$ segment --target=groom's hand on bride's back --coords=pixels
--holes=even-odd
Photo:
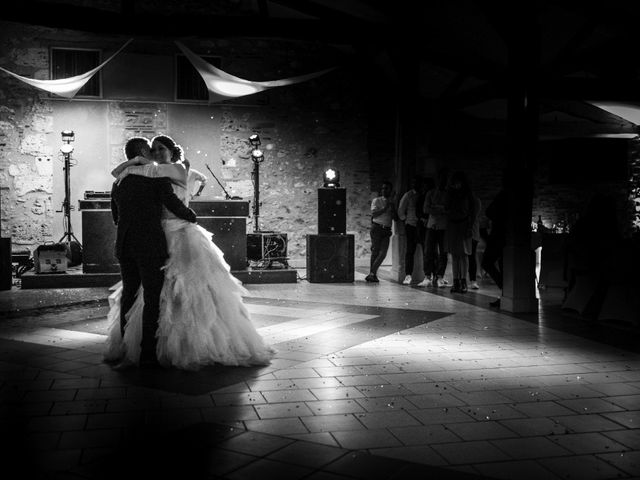
[[[190,208],[188,209],[190,213],[188,220],[187,218],[187,220],[192,223],[196,223],[197,219],[195,211]]]

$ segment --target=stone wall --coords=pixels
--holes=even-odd
[[[259,166],[260,214],[260,229],[288,233],[289,256],[300,258],[306,255],[306,234],[316,234],[318,215],[318,188],[322,187],[323,172],[331,166],[341,173],[341,186],[347,188],[347,231],[355,235],[356,258],[366,257],[368,253],[369,205],[372,193],[369,187],[369,160],[365,146],[367,137],[366,122],[352,106],[336,100],[325,110],[298,101],[283,108],[281,104],[261,108],[223,107],[221,131],[221,147],[222,172],[230,193],[248,199],[253,197],[253,186],[250,174],[254,167],[246,140],[253,133],[259,133],[265,158]],[[247,229],[253,232],[254,224],[252,219]]]
[[[38,244],[53,240],[53,229],[54,213],[52,204],[54,151],[47,145],[46,135],[52,131],[51,119],[52,107],[44,94],[3,73],[0,83],[0,212],[1,236],[12,238],[13,250],[31,248]],[[13,72],[33,78],[48,78],[48,51],[33,33],[16,38],[10,29],[5,29],[0,35],[0,64]]]
[[[209,135],[220,137],[211,143],[220,151],[209,151],[206,159],[232,194],[251,200],[253,195],[249,135],[259,133],[266,159],[260,166],[261,228],[289,234],[289,256],[302,260],[306,252],[305,234],[317,233],[317,188],[322,186],[322,172],[330,166],[341,171],[341,183],[348,191],[347,230],[356,236],[356,258],[369,258],[369,202],[376,192],[371,189],[366,112],[364,108],[366,92],[348,69],[339,69],[318,79],[211,106],[212,127]],[[136,105],[136,101],[107,98],[102,100],[60,100],[0,72],[0,184],[2,192],[2,236],[11,236],[14,249],[33,249],[39,244],[59,240],[62,223],[59,201],[64,194],[58,146],[61,123],[69,124],[75,113],[90,115],[87,121],[76,125],[76,149],[73,155],[81,163],[72,169],[72,206],[85,190],[108,190],[110,183],[108,172],[120,153],[119,145],[128,135],[122,121],[123,111],[157,109],[171,113],[177,109],[160,102]],[[224,69],[236,75],[257,80],[275,79],[318,70],[331,65],[332,52],[320,45],[298,42],[237,39],[231,40],[204,40],[188,45],[196,51],[222,56]],[[104,43],[106,51],[123,44],[125,39],[3,23],[0,38],[0,65],[16,73],[33,78],[49,78],[48,46],[58,45],[94,48]],[[180,124],[167,122],[168,133],[178,141],[197,126],[184,123],[202,117],[202,105],[180,107]],[[175,48],[169,40],[145,40],[143,48],[150,54],[156,48]],[[77,209],[71,214],[74,231],[79,237],[80,215]],[[88,183],[84,181],[99,173],[103,178]],[[90,137],[100,142],[82,146]],[[250,218],[247,231],[252,231],[253,225]],[[194,108],[193,116],[184,110]],[[218,187],[211,177],[209,185]]]

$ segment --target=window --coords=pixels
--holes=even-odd
[[[190,61],[182,54],[176,55],[176,100],[194,100],[207,101],[209,97],[206,85],[202,78]],[[212,56],[200,56],[206,61],[216,67],[221,69],[221,58]]]
[[[100,65],[101,59],[101,51],[88,49],[51,48],[51,79],[58,79],[76,76],[87,72]],[[101,76],[99,71],[77,92],[76,96],[93,97],[101,97]]]

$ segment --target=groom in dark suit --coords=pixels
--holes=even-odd
[[[163,266],[168,256],[165,234],[162,228],[161,219],[163,205],[177,216],[195,224],[196,216],[194,211],[185,206],[174,193],[169,178],[151,178],[135,175],[128,175],[118,184],[114,182],[111,194],[111,205],[113,218],[117,228],[115,254],[119,261],[123,286],[120,315],[120,327],[123,336],[126,322],[126,314],[134,304],[138,288],[142,285],[144,290],[143,333],[141,345],[140,367],[153,367],[158,365],[156,354],[156,332],[158,325],[160,296],[164,280]],[[125,154],[128,160],[140,154],[148,158],[150,154],[150,141],[142,137],[135,137],[128,140],[125,146]]]

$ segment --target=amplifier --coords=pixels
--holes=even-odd
[[[287,233],[265,232],[247,233],[247,259],[255,261],[266,259],[287,259]]]
[[[93,199],[110,199],[111,197],[111,192],[109,191],[85,191],[84,195],[84,199],[86,200]]]
[[[110,199],[103,199],[95,198],[93,199],[78,200],[79,204],[79,210],[111,210],[111,203]]]
[[[35,273],[62,273],[67,271],[68,261],[65,244],[57,243],[59,244],[42,245],[37,247],[34,253],[34,257]]]

